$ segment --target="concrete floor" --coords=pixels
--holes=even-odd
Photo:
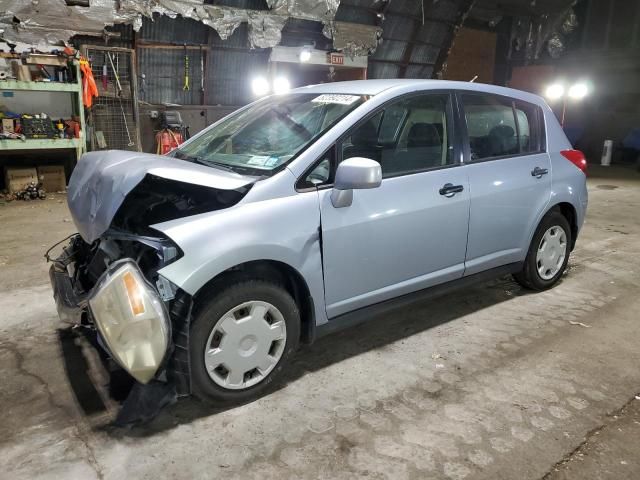
[[[207,409],[194,400],[178,401],[148,426],[122,431],[109,426],[117,407],[105,388],[106,378],[90,348],[69,332],[59,329],[42,256],[44,248],[73,230],[62,198],[37,202],[0,205],[0,463],[0,478],[105,479],[132,478],[345,479],[349,478],[432,479],[624,479],[640,478],[639,430],[640,345],[640,177],[631,171],[593,169],[589,182],[590,204],[587,223],[571,258],[569,271],[557,289],[531,295],[506,278],[420,305],[320,341],[298,353],[286,382],[274,393],[248,405],[223,411]],[[88,382],[87,371],[96,386]]]

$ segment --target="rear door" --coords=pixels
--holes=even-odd
[[[471,198],[468,244],[465,265],[465,275],[524,260],[528,247],[529,237],[542,212],[546,210],[551,194],[551,167],[545,144],[543,114],[539,106],[497,95],[461,91],[458,95],[466,125],[465,160],[467,164]]]

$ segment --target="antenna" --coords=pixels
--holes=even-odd
[[[472,83],[476,82],[475,81],[478,77],[478,75],[476,75],[468,82]]]

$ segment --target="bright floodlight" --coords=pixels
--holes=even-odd
[[[273,88],[275,93],[278,94],[284,93],[290,90],[290,84],[287,78],[283,77],[277,77],[274,81],[274,88]]]
[[[580,100],[587,96],[588,92],[588,88],[586,84],[582,83],[578,83],[571,86],[568,92],[569,97],[576,100]]]
[[[309,61],[311,58],[311,52],[310,50],[305,48],[305,49],[302,50],[299,55],[300,62],[304,63]]]
[[[255,77],[252,82],[252,89],[253,93],[257,96],[261,96],[266,95],[269,91],[269,83],[266,78],[262,77]]]
[[[553,100],[561,98],[564,95],[565,91],[564,86],[560,84],[553,84],[546,88],[546,90],[545,95],[549,98]]]

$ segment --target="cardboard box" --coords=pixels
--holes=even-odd
[[[64,166],[58,165],[50,165],[46,166],[41,166],[37,167],[37,171],[38,179],[42,182],[42,186],[47,193],[62,191],[64,191],[66,187],[66,179]]]
[[[37,172],[35,168],[5,168],[5,188],[12,193],[22,190],[31,182],[38,182]]]
[[[6,133],[13,133],[14,131],[14,119],[4,118],[2,120],[2,131]]]

